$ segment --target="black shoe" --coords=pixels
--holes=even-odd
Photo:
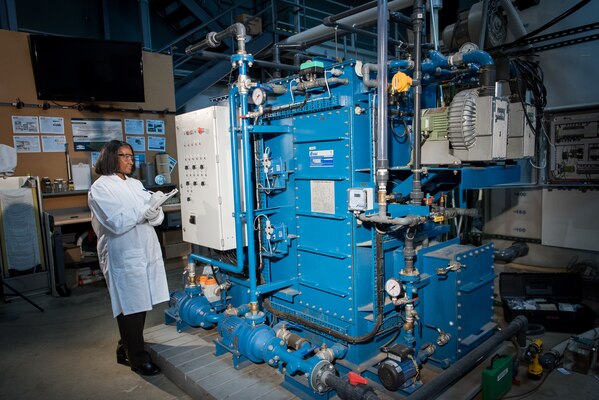
[[[127,366],[130,366],[130,364],[125,350],[123,346],[119,345],[117,348],[116,353],[117,363],[120,364]]]
[[[131,370],[145,376],[150,376],[160,374],[161,370],[157,365],[150,361],[147,362],[137,366],[131,366]]]

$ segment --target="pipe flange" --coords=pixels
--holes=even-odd
[[[314,367],[311,372],[309,379],[310,384],[311,388],[319,393],[323,393],[331,389],[326,385],[324,377],[325,377],[327,373],[331,373],[335,374],[335,368],[329,361],[325,360],[320,360]]]
[[[206,39],[208,42],[209,46],[215,48],[219,46],[220,44],[220,40],[219,42],[216,38],[217,33],[215,32],[209,32],[206,37]]]

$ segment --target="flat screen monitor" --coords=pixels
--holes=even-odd
[[[30,35],[29,39],[32,63],[38,100],[68,101],[127,102],[145,102],[144,89],[142,51],[141,44],[132,42],[110,41],[92,39],[39,35]]]

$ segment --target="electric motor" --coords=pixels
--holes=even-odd
[[[378,369],[378,376],[381,382],[386,389],[392,391],[396,391],[406,383],[410,379],[416,376],[418,372],[414,363],[412,360],[400,361],[389,358],[380,363]]]

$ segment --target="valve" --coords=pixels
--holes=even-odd
[[[466,266],[457,261],[450,261],[447,267],[437,268],[437,275],[442,276],[444,276],[448,274],[448,272],[453,271],[457,271],[461,269],[462,268],[466,268]]]

